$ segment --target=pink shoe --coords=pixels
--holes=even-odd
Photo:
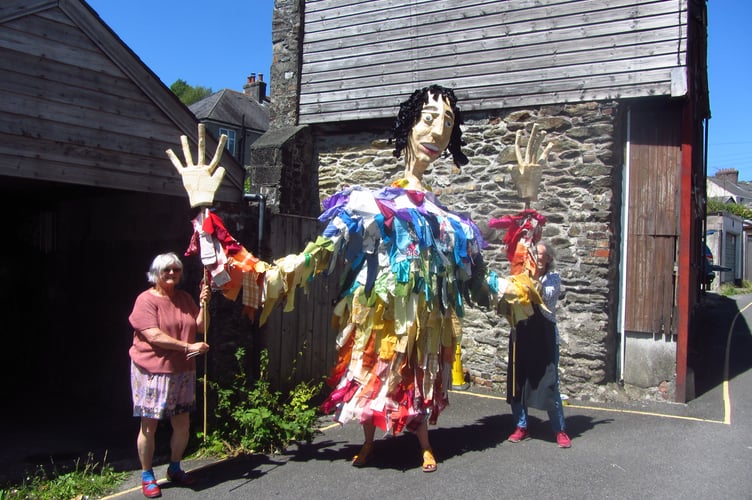
[[[516,427],[516,429],[508,438],[509,442],[517,443],[523,440],[528,438],[528,432],[526,428]]]
[[[560,448],[570,448],[571,446],[571,440],[567,434],[563,431],[561,431],[556,433],[556,439],[557,443]]]
[[[148,481],[142,481],[142,492],[145,497],[150,498],[156,498],[161,497],[161,489],[156,480],[154,479]]]

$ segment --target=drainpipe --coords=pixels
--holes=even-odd
[[[627,286],[626,281],[627,272],[628,252],[629,197],[630,191],[630,160],[631,138],[631,108],[627,108],[627,112],[625,165],[624,172],[622,196],[622,227],[621,250],[619,303],[619,330],[621,335],[620,340],[619,365],[619,383],[624,384],[626,337],[625,325],[626,321],[626,290]]]
[[[260,255],[263,237],[263,232],[266,200],[266,196],[262,194],[250,193],[243,194],[243,199],[248,202],[258,201],[259,205],[258,226],[258,237],[255,252],[256,257]]]

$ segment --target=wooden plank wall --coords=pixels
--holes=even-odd
[[[654,333],[673,333],[676,326],[674,320],[675,287],[674,266],[678,249],[680,202],[681,148],[680,129],[681,109],[677,106],[646,110],[634,109],[631,113],[629,156],[629,185],[627,237],[628,245],[626,261],[625,331]]]
[[[337,333],[331,326],[332,304],[339,291],[338,282],[340,274],[339,269],[329,277],[320,275],[311,281],[307,295],[301,288],[296,293],[294,311],[285,312],[278,306],[272,313],[263,329],[261,346],[269,350],[269,376],[275,387],[290,388],[292,384],[302,381],[319,380],[330,372],[336,361],[335,341]],[[314,241],[321,232],[321,225],[317,219],[286,215],[274,215],[270,222],[271,228],[267,237],[267,244],[275,253],[273,259],[302,252],[309,241]]]
[[[88,8],[75,1],[65,2],[66,13],[54,4],[15,17],[9,16],[12,7],[0,8],[0,109],[0,175],[181,196],[187,198],[180,178],[164,151],[171,147],[182,158],[180,135],[196,136],[196,119],[163,85],[106,27]],[[223,185],[217,200],[238,201],[241,190]],[[242,185],[242,168],[225,158],[230,177],[238,187]],[[206,145],[210,155],[214,146]],[[24,7],[17,7],[14,11],[23,12]]]
[[[415,89],[436,82],[456,89],[465,110],[498,109],[531,105],[654,95],[671,95],[671,69],[686,64],[687,0],[469,0],[461,2],[454,0],[374,0],[366,2],[350,0],[310,0],[306,1],[300,109],[300,123],[318,123],[394,116],[394,107]]]

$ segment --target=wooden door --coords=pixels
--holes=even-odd
[[[625,327],[626,331],[656,334],[674,332],[675,279],[677,260],[680,200],[681,149],[680,136],[681,112],[679,106],[665,106],[631,110],[629,146],[627,222],[626,233],[627,237]]]

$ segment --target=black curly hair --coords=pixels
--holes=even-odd
[[[461,149],[464,144],[461,128],[462,120],[456,97],[452,89],[435,84],[415,91],[406,101],[402,102],[394,125],[392,134],[395,142],[394,157],[399,158],[403,150],[407,147],[409,134],[420,118],[422,109],[428,102],[429,91],[434,98],[443,97],[448,101],[454,113],[455,119],[447,149],[452,156],[454,163],[459,167],[468,163],[468,159]]]

